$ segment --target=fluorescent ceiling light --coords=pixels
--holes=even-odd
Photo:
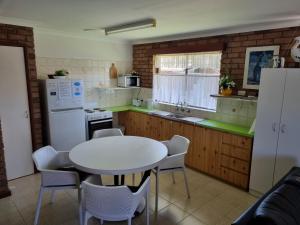
[[[156,20],[154,19],[147,19],[143,20],[130,23],[113,26],[104,28],[105,34],[108,35],[116,33],[131,31],[141,29],[147,28],[156,27]]]

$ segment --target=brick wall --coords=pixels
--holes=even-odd
[[[238,88],[242,88],[245,58],[246,48],[259,46],[278,45],[280,46],[280,55],[286,58],[286,67],[290,68],[299,67],[299,65],[294,62],[290,56],[290,43],[296,36],[300,36],[300,27],[289,27],[291,28],[286,28],[252,32],[232,34],[199,38],[162,42],[157,43],[139,44],[133,46],[133,70],[137,71],[141,76],[141,86],[152,88],[153,64],[153,52],[156,52],[160,49],[171,49],[178,48],[185,49],[183,48],[191,49],[192,46],[196,48],[200,45],[208,45],[220,43],[225,43],[226,47],[222,54],[221,71],[222,72],[228,69],[231,74],[233,79],[237,82]]]
[[[29,105],[30,112],[31,128],[33,149],[36,149],[42,146],[41,117],[40,103],[39,92],[36,69],[35,54],[33,33],[33,29],[29,27],[17,26],[14,25],[0,24],[0,45],[9,46],[14,46],[23,47],[24,51],[24,55],[26,74],[27,85]],[[5,169],[4,164],[0,162],[0,174],[5,174]],[[4,159],[3,151],[0,151],[0,159]],[[2,183],[0,180],[0,187]]]
[[[10,195],[10,189],[9,191],[7,180],[5,167],[4,154],[4,149],[2,135],[1,124],[1,120],[0,123],[0,198],[5,197]]]

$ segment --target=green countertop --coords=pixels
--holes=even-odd
[[[248,137],[253,138],[254,134],[255,133],[249,133],[249,127],[240,126],[240,125],[226,123],[218,121],[212,120],[204,120],[200,122],[196,122],[196,126],[197,124],[204,127],[210,128],[221,131],[239,135]]]
[[[205,120],[198,122],[194,123],[197,125],[217,130],[243,136],[253,138],[254,134],[255,133],[249,133],[249,127],[246,127],[234,124],[226,123],[218,121],[207,119],[209,120]],[[112,111],[113,112],[132,111],[146,113],[150,113],[154,111],[156,111],[141,107],[129,106],[131,105],[127,106],[109,107],[105,109]]]
[[[113,112],[119,112],[131,110],[131,111],[140,112],[149,113],[154,111],[155,110],[146,109],[148,108],[138,107],[132,106],[128,105],[130,106],[125,106],[109,107],[105,109],[112,111]]]

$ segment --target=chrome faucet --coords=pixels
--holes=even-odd
[[[182,102],[178,102],[176,105],[176,109],[174,110],[178,111],[180,110],[183,114],[185,112],[190,113],[190,109],[186,108],[184,103]]]
[[[176,109],[174,110],[179,111],[179,106],[180,102],[177,102],[176,107]]]
[[[181,112],[185,112],[185,109],[183,105],[183,102],[180,102],[180,110]]]

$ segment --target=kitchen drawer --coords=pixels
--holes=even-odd
[[[225,144],[233,145],[232,144],[232,136],[234,135],[226,133],[222,133],[222,142],[220,143]]]
[[[249,163],[242,160],[241,160],[224,155],[222,155],[221,158],[221,166],[231,169],[244,174],[248,174],[249,172]]]
[[[245,189],[248,189],[248,176],[232,170],[224,167],[221,167],[221,178],[228,182],[233,184],[239,187],[241,187]]]
[[[222,144],[221,147],[221,153],[230,157],[232,157],[240,159],[247,161],[250,161],[251,153],[251,151],[249,149],[241,148],[234,146],[226,144]]]
[[[252,143],[252,139],[244,137],[237,136],[233,136],[232,143],[234,145],[242,148],[251,149]]]

